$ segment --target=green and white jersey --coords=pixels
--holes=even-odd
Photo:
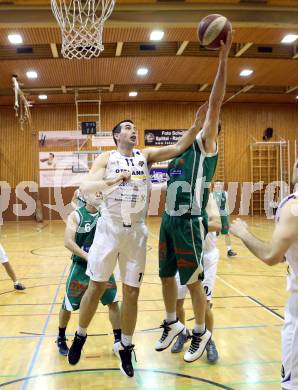
[[[228,216],[227,201],[227,193],[224,191],[214,191],[213,194],[213,196],[215,200],[219,210],[220,214],[220,216]]]
[[[87,211],[86,207],[81,207],[75,211],[78,223],[78,225],[75,237],[75,241],[77,245],[85,251],[88,252],[93,242],[94,237],[96,229],[97,221],[99,217],[99,212],[91,213]],[[72,255],[72,260],[76,262],[81,262],[82,260],[85,264],[86,262],[85,260],[76,255]]]
[[[185,151],[179,156],[175,158],[169,163],[168,168],[167,198],[166,201],[166,213],[171,216],[182,216],[186,214],[193,216],[201,216],[206,214],[205,210],[208,202],[209,191],[208,186],[214,175],[218,158],[218,153],[207,153],[204,149],[202,137],[202,131],[200,131],[194,143]]]

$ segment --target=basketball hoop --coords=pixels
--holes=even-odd
[[[103,27],[105,22],[111,14],[115,4],[115,0],[51,0],[51,6],[55,17],[61,29],[62,35],[62,48],[61,52],[64,57],[70,59],[89,59],[93,57],[98,57],[104,49],[102,42]]]

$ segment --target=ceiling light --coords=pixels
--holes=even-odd
[[[42,94],[37,97],[41,100],[47,100],[48,98],[48,96],[44,94]]]
[[[19,44],[23,43],[23,40],[21,35],[17,34],[11,34],[9,35],[8,36],[8,41],[9,39],[10,43],[15,44]]]
[[[244,69],[240,72],[240,76],[245,77],[250,76],[253,72],[253,70],[249,69]]]
[[[298,38],[298,35],[293,34],[289,34],[285,36],[284,37],[281,42],[284,43],[291,43],[295,42]]]
[[[30,79],[36,79],[38,76],[36,71],[28,71],[26,74],[26,76]]]
[[[138,94],[139,93],[135,91],[131,91],[130,93],[129,91],[129,96],[132,97],[136,97]]]
[[[162,38],[164,37],[164,31],[159,30],[155,30],[151,32],[150,36],[150,40],[154,41],[158,41],[163,39]]]
[[[139,68],[137,71],[137,75],[142,76],[149,74],[148,73],[148,68]]]
[[[298,99],[298,94],[296,97],[297,101]]]

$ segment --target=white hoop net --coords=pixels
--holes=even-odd
[[[17,76],[13,76],[12,78],[13,88],[15,96],[15,98],[14,109],[16,113],[16,117],[20,118],[19,119],[20,125],[21,130],[24,130],[24,125],[28,123],[31,128],[32,123],[30,109],[31,106],[32,108],[32,102],[28,101],[20,86]]]
[[[105,22],[111,14],[115,4],[115,0],[51,0],[52,11],[61,29],[62,35],[62,48],[61,52],[64,57],[70,59],[83,59],[81,58],[89,59],[93,57],[98,57],[104,49],[102,42],[103,27]]]

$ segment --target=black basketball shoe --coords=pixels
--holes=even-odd
[[[66,356],[68,355],[69,349],[66,343],[66,337],[61,337],[59,335],[56,341],[59,352],[61,355]]]
[[[81,352],[87,338],[87,335],[85,336],[78,335],[76,331],[75,336],[75,337],[71,346],[68,353],[68,360],[69,364],[74,365],[78,363],[80,359],[81,355]]]
[[[134,370],[131,357],[133,352],[135,356],[136,361],[136,357],[134,349],[134,345],[124,346],[121,341],[120,343],[118,351],[121,362],[120,365],[120,369],[122,373],[129,377],[133,377],[134,375]]]

